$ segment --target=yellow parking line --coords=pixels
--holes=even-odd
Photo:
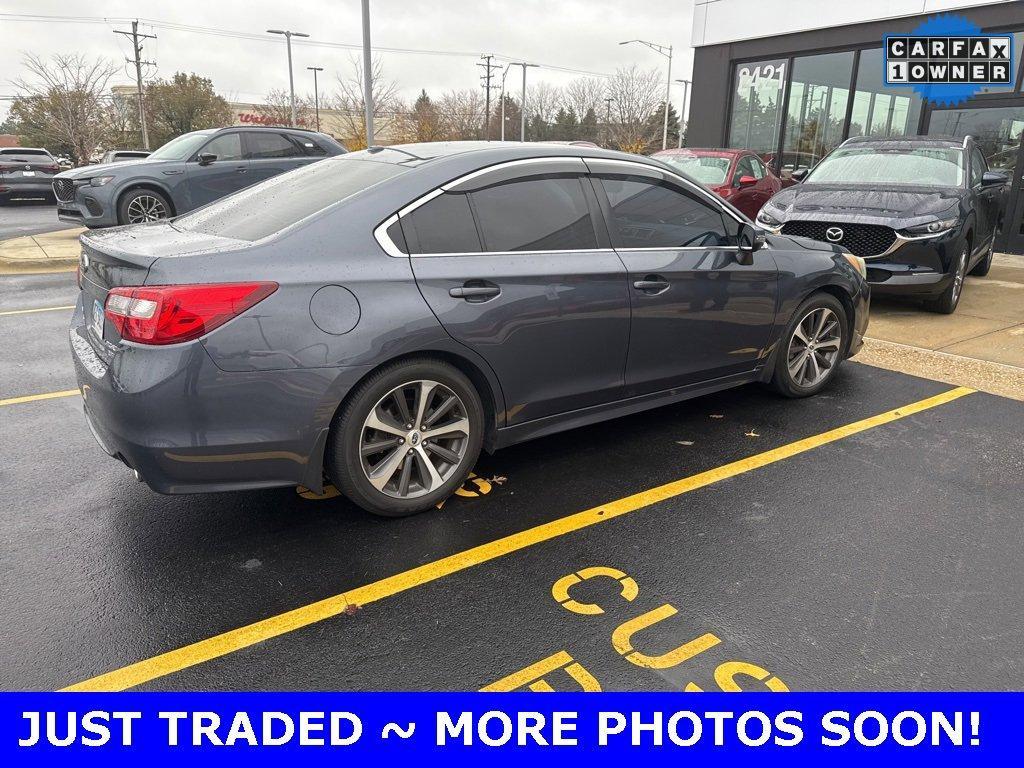
[[[80,391],[77,389],[66,390],[4,399],[0,399],[0,406],[6,406],[64,397],[79,395]]]
[[[64,310],[74,310],[74,305],[65,306],[47,307],[27,309],[18,310],[0,311],[0,316],[9,316]]]
[[[969,394],[975,390],[959,387],[935,396],[734,462],[540,525],[440,559],[328,598],[258,621],[92,678],[62,689],[66,691],[110,691],[123,690],[225,655],[338,615],[351,606],[363,606],[543,542],[598,524],[709,485],[783,460],[864,431],[949,402]]]

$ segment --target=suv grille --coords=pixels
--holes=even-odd
[[[781,234],[805,237],[825,242],[831,242],[844,247],[855,255],[863,257],[876,256],[888,250],[896,240],[896,235],[893,229],[887,226],[842,222],[838,223],[802,220],[793,220],[785,223]],[[842,238],[830,241],[825,232],[831,228],[842,229]]]
[[[55,179],[52,183],[54,193],[57,199],[62,202],[73,202],[75,195],[75,187],[74,182],[70,179]]]

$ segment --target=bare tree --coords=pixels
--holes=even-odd
[[[453,140],[483,139],[482,126],[485,108],[484,94],[478,90],[467,89],[456,91],[449,91],[442,96],[437,103],[438,115],[446,137]]]
[[[108,131],[106,113],[109,100],[107,92],[110,79],[119,69],[103,57],[91,60],[77,54],[58,54],[47,60],[32,53],[23,57],[23,65],[31,75],[30,80],[20,79],[11,82],[16,94],[10,113],[23,127],[34,143],[70,151],[77,162],[83,163],[102,145]]]
[[[137,98],[120,93],[114,93],[106,102],[105,118],[108,129],[105,138],[105,145],[109,148],[134,148],[142,146],[140,129],[138,117]]]
[[[607,95],[608,85],[604,80],[590,77],[583,77],[572,80],[562,91],[562,105],[567,108],[571,107],[576,114],[582,118],[592,108],[596,114],[603,116],[604,100]]]
[[[334,97],[334,108],[338,110],[340,121],[344,130],[344,140],[349,149],[366,148],[366,135],[364,115],[365,103],[363,92],[363,68],[361,62],[353,57],[351,61],[353,69],[352,77],[347,78],[337,77],[338,90]],[[371,73],[371,91],[374,107],[373,112],[375,134],[390,139],[406,137],[411,133],[407,124],[407,114],[398,96],[398,87],[396,82],[384,80],[382,63],[374,58]]]
[[[260,118],[261,123],[266,125],[287,126],[291,125],[291,108],[290,93],[283,89],[275,89],[268,92],[264,99],[264,103],[256,106],[255,109]],[[297,96],[295,104],[296,114],[296,123],[298,127],[311,128],[315,127],[315,105],[312,97],[301,97]]]
[[[528,88],[526,103],[528,117],[539,116],[543,122],[548,123],[553,121],[560,106],[564,105],[564,95],[561,89],[545,81],[540,81]]]
[[[630,152],[642,152],[647,146],[652,137],[653,125],[650,118],[663,102],[662,94],[663,80],[662,73],[656,68],[649,70],[640,70],[635,64],[627,68],[619,69],[608,83],[608,96],[614,99],[614,112],[617,124],[611,126],[614,143],[621,149]]]

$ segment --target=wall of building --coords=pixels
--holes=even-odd
[[[732,79],[732,63],[738,60],[784,58],[791,55],[870,45],[880,46],[884,33],[909,32],[930,15],[926,13],[907,17],[891,18],[766,37],[736,40],[714,45],[704,45],[695,49],[689,130],[687,142],[690,146],[720,146],[726,143]],[[970,9],[969,17],[982,28],[1017,26],[1024,30],[1024,2],[987,3]],[[700,4],[735,8],[734,13],[742,13],[749,0],[717,0]],[[875,0],[858,0],[857,6],[904,7],[902,0],[880,3]],[[823,13],[832,13],[839,3],[814,0],[813,4]],[[786,3],[788,16],[790,6],[803,5],[805,0],[793,0]],[[778,9],[778,3],[768,3],[761,0],[760,4]],[[952,5],[928,0],[925,5]],[[920,10],[923,4],[919,1],[913,4]]]
[[[1005,3],[1005,0],[857,0],[851,3],[838,0],[695,0],[692,29],[692,45],[696,47],[754,38],[779,35],[904,16],[939,13],[988,4]]]

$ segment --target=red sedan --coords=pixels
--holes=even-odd
[[[753,151],[745,150],[701,149],[684,148],[658,151],[651,156],[674,167],[696,181],[701,182],[753,220],[765,202],[782,189],[782,182]]]

